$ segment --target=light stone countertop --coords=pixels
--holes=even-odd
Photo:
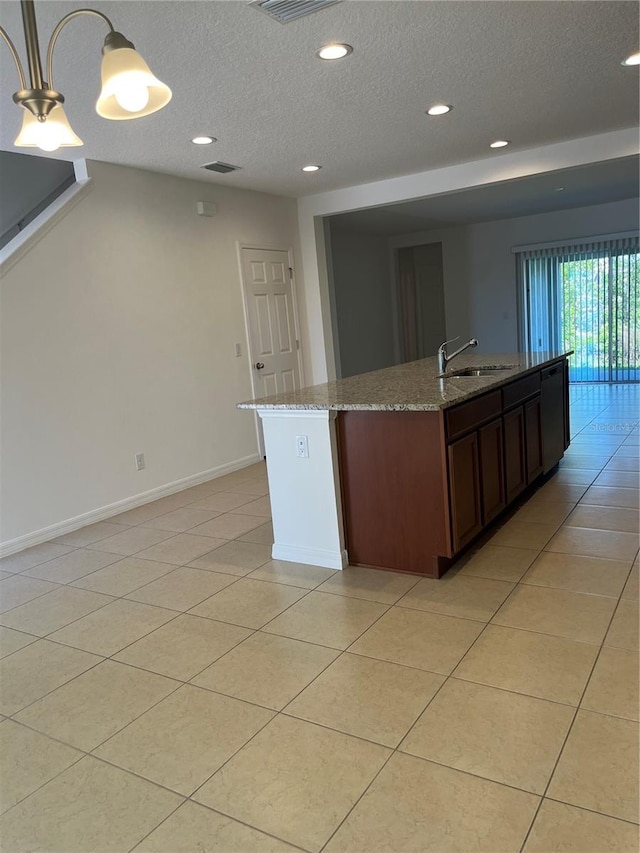
[[[449,365],[449,371],[467,367],[506,366],[510,367],[491,376],[439,378],[436,356],[392,367],[300,389],[296,391],[278,394],[237,404],[240,409],[338,410],[345,411],[438,411],[498,387],[522,375],[540,368],[569,354],[561,351],[553,352],[539,352],[487,354],[463,353]]]

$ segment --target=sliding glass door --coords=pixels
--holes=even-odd
[[[640,380],[640,252],[638,237],[634,236],[573,246],[556,246],[548,248],[527,250],[518,254],[523,327],[522,338],[525,349],[536,351],[554,349],[575,350],[571,359],[570,380],[580,382],[624,382]]]

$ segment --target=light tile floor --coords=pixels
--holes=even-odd
[[[340,572],[269,560],[272,535],[265,469],[262,464],[183,491],[5,559],[0,562],[0,751],[0,847],[6,853],[26,851],[188,853],[273,853],[296,850],[359,853],[422,851],[633,853],[638,850],[638,569],[639,387],[572,386],[573,443],[558,471],[495,528],[440,581],[357,568]]]

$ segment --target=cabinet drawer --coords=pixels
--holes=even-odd
[[[541,382],[540,377],[540,373],[536,372],[503,387],[502,392],[504,409],[507,409],[527,399],[540,391]]]
[[[501,414],[502,408],[501,392],[499,390],[449,409],[445,414],[448,440],[451,440]]]

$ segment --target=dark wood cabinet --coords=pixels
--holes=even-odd
[[[524,405],[525,425],[526,459],[527,484],[532,483],[543,471],[543,458],[541,412],[541,405],[540,394]]]
[[[545,367],[452,406],[434,411],[340,411],[337,423],[341,485],[347,550],[351,563],[440,577],[459,553],[475,539],[515,499],[547,470],[548,455],[557,463],[568,439],[566,360],[558,360]],[[543,379],[548,370],[562,380],[552,385]]]
[[[451,504],[451,519],[454,551],[458,551],[471,541],[481,530],[483,525],[481,504],[479,443],[477,433],[474,432],[448,446],[449,467],[449,484]]]
[[[344,411],[338,418],[339,459],[346,542],[351,563],[420,573],[437,577],[441,572],[440,565],[452,556],[446,462],[439,412],[376,412]]]
[[[526,488],[527,482],[524,408],[520,406],[504,415],[504,451],[506,500],[508,504]]]
[[[504,465],[504,441],[502,419],[498,417],[478,431],[479,446],[482,517],[483,524],[487,524],[497,516],[506,507]]]

